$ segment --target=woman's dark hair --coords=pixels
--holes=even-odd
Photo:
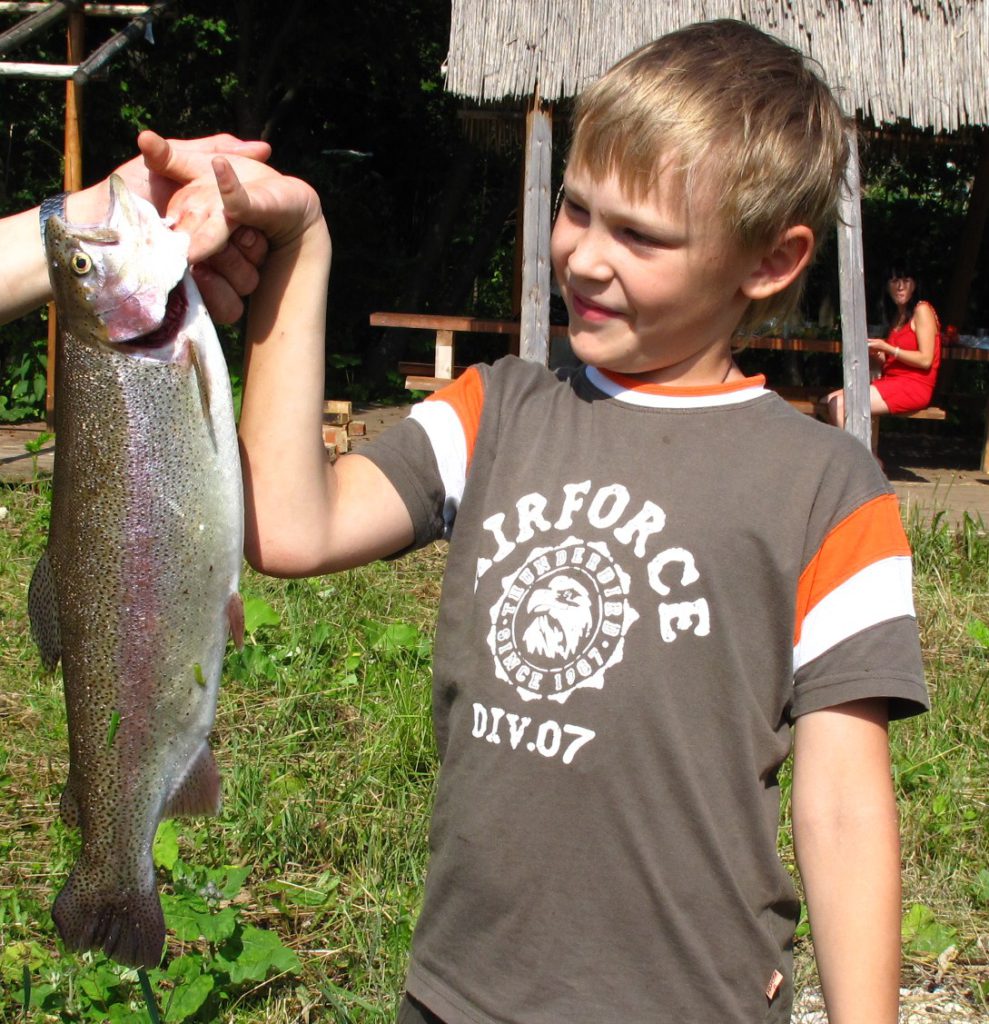
[[[889,294],[888,285],[891,280],[898,278],[910,278],[914,280],[915,286],[913,293],[906,307],[906,322],[912,318],[917,303],[925,298],[921,280],[916,271],[909,263],[901,262],[894,262],[888,266],[882,282],[882,306],[885,322],[889,326],[896,324],[899,311]]]

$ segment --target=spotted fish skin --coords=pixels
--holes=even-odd
[[[150,967],[161,961],[165,931],[150,848],[158,825],[165,816],[218,812],[220,779],[209,745],[228,634],[243,635],[238,584],[243,542],[243,503],[239,460],[228,374],[216,334],[190,276],[181,237],[166,228],[153,209],[114,179],[107,224],[80,228],[53,217],[47,224],[46,246],[61,335],[56,394],[56,443],[51,523],[47,548],[34,573],[28,597],[32,628],[47,667],[62,662],[69,736],[70,771],[61,804],[62,817],[82,832],[81,853],[52,911],[65,945],[72,950],[100,949],[122,964]]]

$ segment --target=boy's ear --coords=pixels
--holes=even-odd
[[[751,301],[767,298],[784,290],[800,275],[810,262],[814,249],[814,234],[810,226],[796,225],[787,229],[781,234],[772,248],[764,253],[757,266],[742,284],[742,291]]]

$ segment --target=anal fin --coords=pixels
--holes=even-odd
[[[32,637],[37,645],[45,668],[53,672],[61,657],[60,629],[59,625],[56,586],[48,551],[46,550],[37,563],[29,586],[28,597],[28,607]]]
[[[169,797],[164,806],[163,817],[174,817],[206,814],[213,815],[218,813],[221,805],[221,786],[219,772],[212,752],[208,743],[204,743],[190,765],[188,770]]]
[[[239,593],[233,593],[228,600],[227,611],[230,634],[236,648],[240,650],[244,647],[245,619],[243,600]]]
[[[81,823],[81,818],[78,799],[72,785],[71,778],[62,792],[60,800],[60,817],[66,826],[74,828],[79,827]]]

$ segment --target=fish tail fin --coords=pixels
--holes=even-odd
[[[218,767],[208,743],[204,742],[184,775],[165,803],[162,817],[175,817],[205,814],[214,815],[220,812],[221,800],[221,785]]]
[[[123,965],[151,969],[160,963],[165,942],[165,923],[152,872],[149,882],[129,891],[109,886],[96,871],[89,869],[84,861],[79,861],[55,901],[52,916],[66,948],[72,951],[102,950],[108,957]]]

